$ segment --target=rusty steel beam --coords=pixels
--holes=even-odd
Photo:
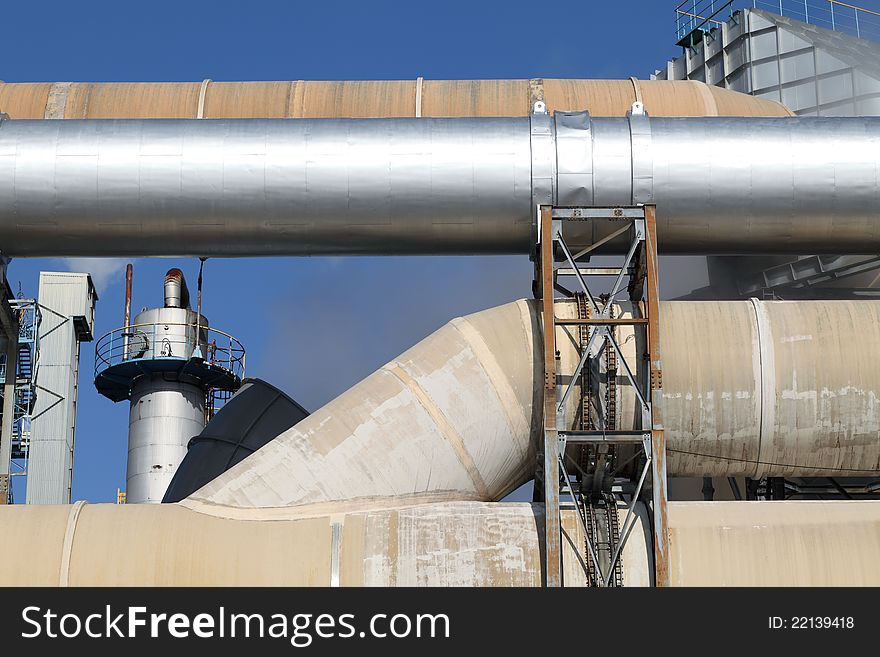
[[[543,309],[544,355],[543,475],[545,514],[545,545],[544,584],[548,587],[562,587],[559,491],[559,479],[556,410],[557,382],[554,296],[553,248],[554,242],[552,208],[544,205],[540,209],[541,217],[541,243],[540,248],[541,294]]]
[[[669,554],[667,500],[666,445],[660,404],[662,384],[662,368],[659,314],[659,288],[657,254],[655,205],[645,205],[645,228],[644,255],[646,267],[645,284],[646,288],[647,338],[650,378],[648,391],[651,401],[651,435],[653,510],[655,567],[655,585],[659,587],[669,587]]]

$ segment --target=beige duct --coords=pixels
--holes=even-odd
[[[4,508],[0,516],[0,548],[3,554],[29,554],[27,569],[10,559],[0,563],[0,585],[93,586],[540,586],[542,565],[538,527],[543,525],[540,505],[457,502],[346,512],[340,504],[333,513],[287,512],[268,515],[256,509],[237,519],[196,513],[178,505],[89,505]],[[650,585],[650,528],[642,511],[638,528],[623,551],[627,586]],[[563,523],[568,537],[564,566],[569,586],[585,585],[586,579],[579,561],[584,540],[575,517],[570,512]],[[621,525],[627,509],[620,509]]]
[[[251,508],[286,507],[350,500],[369,507],[383,497],[400,501],[497,500],[532,477],[540,420],[542,381],[540,318],[535,302],[521,301],[457,318],[183,501],[184,505],[211,513],[211,506]],[[880,472],[880,367],[880,302],[867,301],[750,302],[663,302],[660,311],[663,358],[663,414],[668,444],[669,476],[866,475]],[[618,375],[619,427],[631,426],[635,399],[621,370]],[[558,341],[564,371],[573,372],[578,351],[570,329],[560,329]],[[616,337],[630,358],[641,350],[630,329],[617,327]],[[574,315],[574,303],[557,303],[559,317]]]
[[[453,321],[178,505],[11,507],[0,509],[0,553],[29,555],[28,569],[8,560],[0,564],[0,584],[93,585],[538,585],[540,581],[540,506],[475,502],[498,497],[529,477],[533,464],[541,379],[539,319],[534,302],[519,301]],[[870,415],[880,385],[874,372],[880,335],[879,302],[667,302],[661,308],[665,364],[664,395],[671,468],[738,467],[765,454],[801,463],[799,468],[876,467],[876,445],[870,445]],[[669,503],[670,550],[673,584],[880,585],[880,502],[718,503]],[[626,585],[649,584],[651,533],[643,508],[623,558]],[[563,517],[566,583],[583,585],[584,540],[576,517],[568,510]],[[624,350],[639,353],[635,340],[619,329]],[[704,463],[688,453],[695,446],[713,456]],[[562,334],[558,343],[565,354],[571,340]],[[562,302],[560,315],[573,312]]]
[[[873,301],[751,301],[661,302],[661,351],[663,366],[662,416],[668,443],[668,473],[677,476],[855,476],[880,474],[880,323],[880,303]],[[633,427],[638,400],[621,371],[618,375],[617,428]],[[565,327],[558,337],[563,372],[574,372],[578,357],[576,327]],[[620,326],[613,330],[630,364],[645,349],[630,327]],[[576,317],[576,304],[557,304],[559,317]],[[633,316],[630,304],[618,304],[614,316]],[[579,394],[569,404],[569,417],[575,417]]]
[[[317,118],[527,116],[535,100],[544,100],[549,110],[588,110],[595,116],[623,116],[637,99],[636,89],[630,80],[528,79],[515,80],[415,80],[368,81],[288,81],[124,83],[0,83],[0,109],[14,119],[206,118]],[[637,82],[642,100],[653,116],[791,116],[791,112],[781,104],[693,81],[643,81]]]
[[[254,508],[235,518],[199,514],[178,505],[135,505],[11,506],[0,508],[0,554],[28,554],[27,567],[13,559],[0,560],[0,586],[60,586],[538,586],[541,582],[542,509],[539,505],[460,502],[348,512],[340,504],[334,513],[266,513]],[[880,502],[690,502],[669,504],[670,549],[672,584],[691,586],[825,586],[880,585]],[[624,585],[641,586],[650,584],[650,528],[643,513],[622,554]],[[563,512],[563,567],[566,586],[582,586],[587,582],[580,563],[585,558],[583,537],[572,511]]]

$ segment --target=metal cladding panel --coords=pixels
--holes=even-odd
[[[128,439],[129,443],[126,480],[126,503],[160,503],[179,465],[185,456],[190,439],[199,434],[205,426],[205,391],[200,387],[181,382],[169,381],[160,374],[138,381],[132,390]]]
[[[0,157],[17,159],[14,187],[2,189],[0,241],[19,254],[49,249],[58,254],[122,255],[148,252],[209,255],[411,253],[502,253],[522,250],[530,239],[530,145],[527,119],[443,119],[281,121],[263,120],[180,122],[161,121],[53,122],[6,121],[0,127],[0,140],[17,142],[18,156]],[[65,144],[68,155],[48,155],[47,142]],[[64,240],[49,238],[63,225]],[[55,160],[47,180],[47,158]]]
[[[89,274],[41,272],[38,302],[41,307],[41,322],[39,326],[40,354],[37,370],[37,383],[39,387],[31,430],[26,499],[28,504],[56,504],[70,502],[75,430],[79,346],[72,316],[84,316],[92,323],[96,298]]]
[[[592,120],[593,194],[593,203],[597,205],[628,205],[632,203],[633,184],[632,182],[633,174],[632,150],[629,121],[616,119],[597,118]]]
[[[880,245],[880,226],[874,217],[880,194],[876,181],[880,175],[880,123],[873,118],[829,119],[659,119],[651,119],[655,198],[658,208],[658,238],[665,252],[698,253],[721,252],[733,253],[809,252],[828,249],[842,253],[868,253]]]
[[[0,168],[11,174],[0,182],[0,239],[8,255],[167,255],[458,254],[527,253],[534,246],[532,192],[562,190],[562,201],[583,199],[591,173],[593,203],[603,206],[656,202],[660,248],[665,253],[723,254],[794,253],[873,253],[880,250],[880,225],[874,211],[880,199],[880,119],[698,117],[676,118],[591,118],[588,129],[568,129],[576,114],[560,114],[561,139],[550,126],[537,135],[536,122],[521,118],[272,120],[52,122],[6,121],[0,124]],[[65,239],[55,238],[62,225]]]
[[[136,316],[131,325],[131,336],[129,340],[129,358],[148,358],[158,359],[171,357],[187,359],[192,356],[196,348],[196,327],[198,322],[200,336],[198,342],[202,355],[207,352],[207,330],[209,326],[207,318],[191,310],[182,308],[156,308],[143,311]]]
[[[758,9],[743,9],[723,25],[721,31],[724,48],[724,71],[706,76],[709,64],[691,66],[686,72],[678,63],[695,60],[693,54],[684,54],[669,64],[668,69],[675,79],[708,79],[712,83],[749,94],[768,102],[780,100],[797,115],[834,116],[854,116],[879,115],[870,104],[863,104],[875,93],[852,81],[859,78],[880,81],[880,46],[875,42],[813,25]],[[717,30],[707,35],[693,49],[697,53],[708,52],[717,42]],[[798,15],[797,7],[791,13]]]
[[[573,111],[587,109],[595,116],[624,116],[636,99],[634,85],[628,80],[545,79],[527,80],[409,80],[224,82],[150,83],[0,83],[0,108],[14,119],[241,118],[339,118],[507,116],[527,116],[532,106],[530,95],[532,87],[541,88],[549,110]],[[707,89],[695,82],[640,81],[641,93],[655,115],[696,116],[721,114],[763,116],[788,114],[782,106],[716,89]],[[727,111],[722,108],[727,102],[736,106]]]

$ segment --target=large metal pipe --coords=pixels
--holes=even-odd
[[[174,504],[154,506],[142,505],[7,506],[0,509],[0,549],[5,554],[28,554],[27,569],[12,559],[0,560],[0,586],[537,586],[541,585],[543,508],[539,505],[466,502],[358,508],[349,501],[322,511],[299,513],[289,509],[237,511],[216,507],[202,514]],[[678,586],[880,586],[880,502],[670,502],[669,509],[671,584]],[[645,586],[651,583],[651,530],[643,509],[639,508],[639,518],[622,553],[624,586]],[[562,526],[570,540],[561,542],[565,586],[583,586],[584,537],[573,511],[562,511]]]
[[[285,507],[335,503],[347,499],[393,498],[399,501],[498,500],[533,476],[541,423],[543,380],[540,309],[534,302],[519,301],[453,320],[181,502],[196,510],[224,507]],[[880,404],[880,370],[873,365],[880,360],[880,301],[752,302],[666,302],[661,304],[661,342],[664,358],[662,402],[670,476],[747,476],[868,475],[880,473]],[[633,428],[636,400],[622,370],[617,377],[617,428]],[[574,372],[578,342],[570,327],[560,327],[557,342],[564,371]],[[634,369],[645,348],[626,327],[619,327],[616,336]],[[560,318],[576,314],[575,303],[557,303]],[[568,412],[567,419],[575,427],[576,412]],[[614,316],[630,312],[622,306]]]
[[[0,126],[0,249],[9,256],[203,255],[212,256],[350,254],[528,253],[534,242],[535,206],[542,203],[622,205],[656,202],[660,250],[669,253],[872,253],[880,250],[880,225],[875,214],[880,196],[880,118],[590,118],[584,113],[535,114],[530,118],[97,121],[1,121]],[[602,236],[583,235],[585,243]]]
[[[190,305],[189,294],[185,278],[182,271],[178,268],[171,268],[166,274],[164,281],[164,308],[178,308],[189,309]]]

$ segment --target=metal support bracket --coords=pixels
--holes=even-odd
[[[621,208],[577,207],[558,208],[541,204],[536,214],[539,224],[535,292],[542,302],[544,338],[544,410],[540,484],[545,504],[545,586],[563,586],[560,493],[570,496],[585,539],[587,554],[577,559],[586,572],[596,573],[596,586],[611,586],[626,541],[640,520],[634,508],[649,484],[653,516],[655,585],[668,586],[668,546],[666,514],[665,442],[658,404],[662,380],[659,338],[659,286],[657,278],[656,222],[654,205],[643,205]],[[565,461],[575,449],[601,449],[603,455],[624,445],[641,447],[635,456],[642,465],[634,470],[632,485],[620,486],[619,490],[633,491],[626,500],[616,497],[612,503],[628,502],[626,516],[608,565],[603,571],[586,522],[589,500],[574,488],[574,481],[584,473],[570,474]],[[634,419],[634,426],[619,428],[603,426],[596,430],[578,430],[566,416],[566,403],[578,385],[582,371],[611,348],[621,373],[639,400],[641,411]],[[566,224],[582,222],[614,222],[614,229],[606,232],[611,240],[629,234],[630,245],[619,267],[605,268],[599,274],[579,260],[592,251],[589,247],[574,253],[566,240]],[[574,277],[591,310],[587,317],[575,320],[556,318],[554,290],[561,289],[556,280],[559,275]],[[577,326],[588,331],[574,373],[561,372],[556,332],[558,326]],[[614,332],[618,326],[629,326],[644,337],[645,352],[628,361]],[[634,149],[638,140],[650,147],[650,133],[646,115],[632,114]],[[615,300],[625,289],[636,311],[628,318],[612,317]],[[596,294],[593,278],[613,277],[608,294]],[[640,197],[652,198],[652,182],[650,177],[642,178]],[[648,125],[647,135],[641,128]]]

